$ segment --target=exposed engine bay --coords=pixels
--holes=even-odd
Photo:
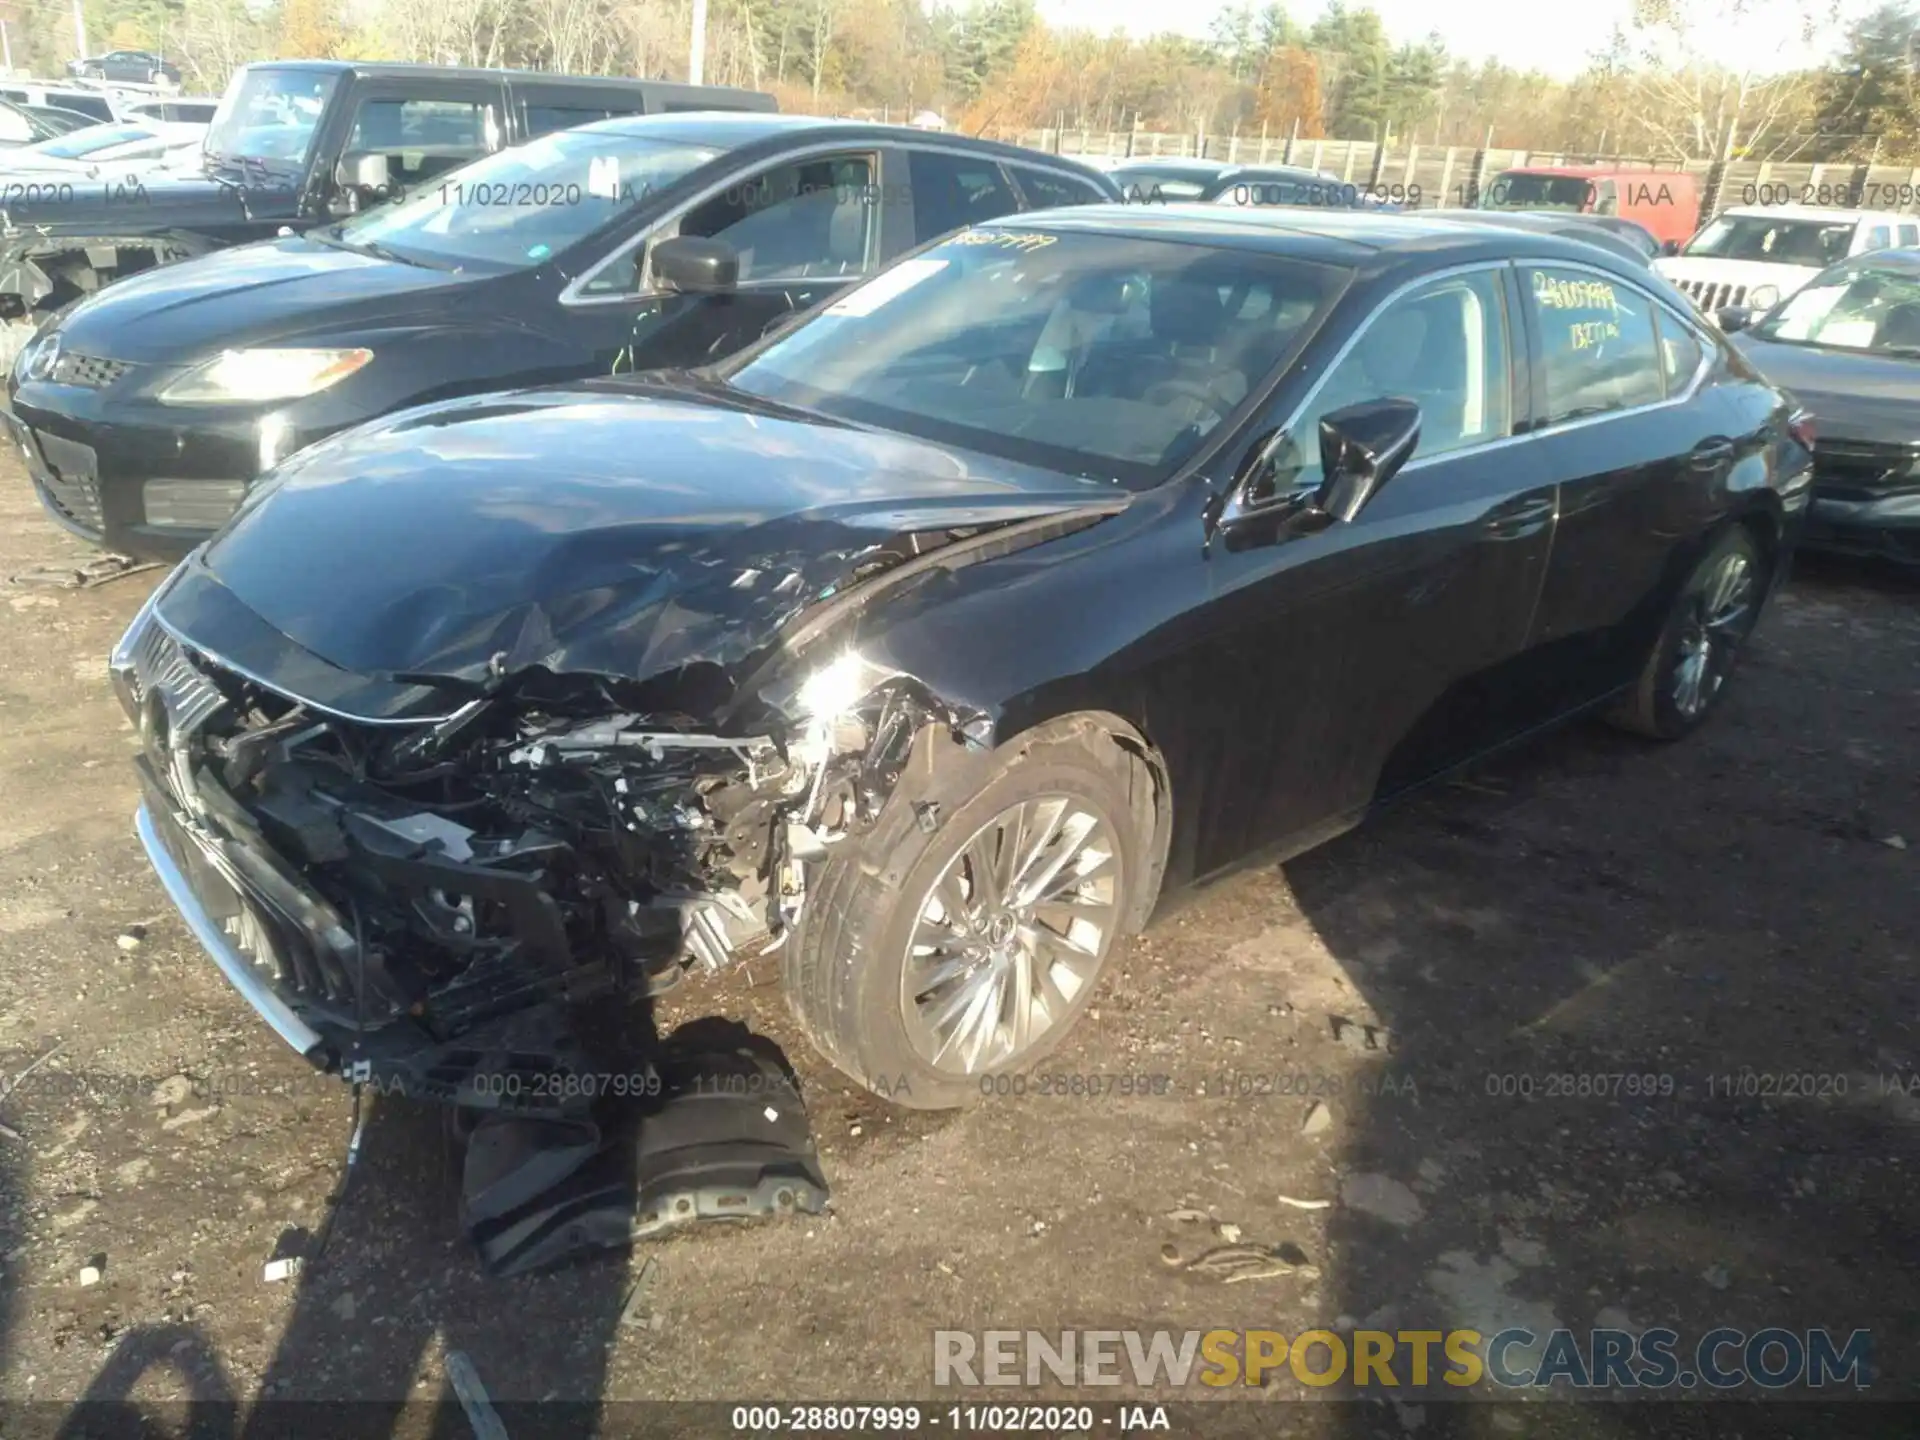
[[[784,944],[806,902],[808,865],[878,814],[923,726],[960,723],[909,677],[878,675],[851,653],[816,669],[801,690],[797,720],[765,707],[725,734],[683,712],[627,710],[615,682],[526,670],[429,724],[358,723],[296,703],[195,653],[150,619],[115,672],[144,734],[149,811],[165,810],[168,849],[205,857],[237,901],[222,921],[228,935],[327,1042],[317,1064],[412,1095],[475,1106],[564,1114],[598,1093],[592,1076],[621,1070],[585,1050],[567,1014],[604,996],[637,997],[669,988],[691,965],[717,971],[738,957]]]

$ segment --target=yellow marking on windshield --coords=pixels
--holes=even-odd
[[[986,246],[1030,252],[1057,243],[1057,235],[1034,232],[1018,232],[999,230],[967,231],[948,242],[955,245]]]

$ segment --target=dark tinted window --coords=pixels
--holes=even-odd
[[[108,122],[114,118],[111,108],[104,98],[88,94],[64,92],[48,92],[47,101],[49,105],[74,111]]]
[[[1046,208],[1105,202],[1107,196],[1091,182],[1053,172],[1021,166],[1015,167],[1021,188],[1033,208]]]
[[[615,113],[624,114],[633,112],[625,111],[614,112],[604,108],[564,107],[533,105],[526,106],[527,133],[529,138],[609,118]]]
[[[1491,183],[1481,202],[1484,208],[1549,209],[1583,210],[1595,197],[1595,186],[1586,177],[1517,172],[1503,172]]]
[[[1018,211],[1019,203],[995,160],[932,151],[914,150],[909,152],[909,174],[913,199],[916,240],[924,242],[958,229]]]
[[[1552,424],[1659,402],[1666,394],[1661,355],[1654,329],[1651,300],[1629,287],[1594,272],[1555,268],[1527,268],[1523,280],[1538,321],[1543,344],[1546,423]]]

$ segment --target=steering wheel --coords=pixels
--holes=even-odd
[[[1208,386],[1195,381],[1176,379],[1170,379],[1157,382],[1147,387],[1142,397],[1149,404],[1164,405],[1180,398],[1195,403],[1204,413],[1212,416],[1215,424],[1223,422],[1232,406],[1223,407],[1221,401]]]

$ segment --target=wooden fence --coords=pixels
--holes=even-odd
[[[1613,164],[1681,172],[1694,176],[1702,197],[1702,221],[1732,206],[1785,203],[1920,212],[1920,166],[1900,164],[1725,162],[1692,159],[1560,154],[1536,151],[1427,145],[1381,146],[1374,143],[1265,137],[1180,135],[1149,132],[1078,131],[1071,129],[1003,132],[998,138],[1029,147],[1092,160],[1122,157],[1201,157],[1233,164],[1291,164],[1329,173],[1401,205],[1423,208],[1470,205],[1500,171],[1526,165]]]

